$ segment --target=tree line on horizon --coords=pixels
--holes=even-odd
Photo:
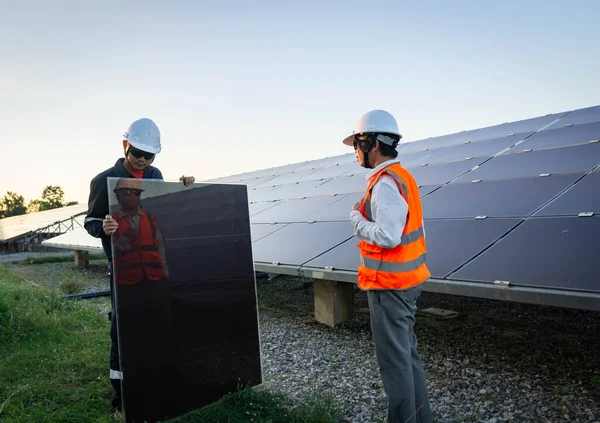
[[[40,199],[31,199],[27,205],[25,199],[22,195],[11,191],[7,191],[4,197],[0,198],[0,219],[8,217],[34,213],[78,204],[77,201],[64,202],[64,190],[59,186],[49,185],[44,188]]]

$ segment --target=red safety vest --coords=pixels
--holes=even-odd
[[[425,264],[426,248],[423,226],[422,210],[419,189],[412,175],[402,166],[398,163],[394,163],[380,170],[371,180],[361,203],[360,212],[366,219],[373,221],[371,214],[371,192],[376,182],[384,175],[388,175],[393,178],[408,206],[407,222],[404,228],[400,244],[393,248],[383,248],[362,240],[358,245],[360,252],[360,263],[358,269],[358,285],[362,290],[373,289],[406,289],[418,285],[430,277],[430,272]]]
[[[159,280],[165,277],[165,274],[159,249],[158,242],[156,238],[156,221],[154,215],[150,212],[141,211],[139,226],[137,233],[131,226],[127,218],[120,219],[118,211],[111,215],[119,225],[115,235],[117,237],[123,237],[127,238],[131,247],[128,251],[122,253],[114,254],[113,262],[114,268],[114,277],[117,284],[134,284],[140,282],[145,277],[150,280]]]

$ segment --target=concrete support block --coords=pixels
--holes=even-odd
[[[354,284],[350,283],[326,280],[314,279],[314,286],[315,319],[320,323],[333,327],[342,322],[352,319],[354,308]]]
[[[75,265],[76,267],[85,268],[89,267],[89,252],[85,251],[76,250],[75,253]]]

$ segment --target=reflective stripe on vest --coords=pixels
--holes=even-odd
[[[416,259],[405,262],[388,262],[375,260],[361,255],[360,258],[360,265],[366,268],[374,270],[392,273],[401,273],[413,271],[419,268],[421,264],[425,263],[426,254],[422,254]]]

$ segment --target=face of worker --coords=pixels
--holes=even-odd
[[[135,148],[128,141],[124,140],[123,145],[124,151],[128,151],[127,159],[131,166],[137,171],[142,171],[152,163],[154,159],[154,155]]]
[[[124,189],[119,189],[117,192],[117,197],[122,209],[128,210],[133,209],[138,207],[140,202],[141,191],[137,189],[126,188]]]

